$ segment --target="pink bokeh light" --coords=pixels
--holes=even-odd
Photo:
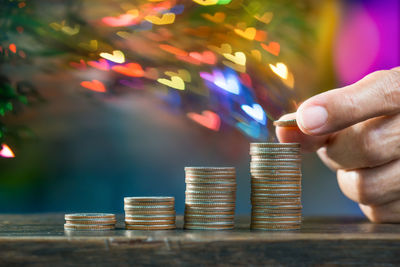
[[[341,31],[337,39],[334,50],[334,61],[339,79],[342,84],[350,84],[360,79],[367,74],[371,66],[377,58],[380,47],[380,39],[377,25],[362,6],[357,6],[352,8],[353,10],[349,12],[350,16],[344,19]]]

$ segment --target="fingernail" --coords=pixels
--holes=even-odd
[[[305,108],[301,113],[300,120],[301,118],[301,125],[307,130],[308,130],[312,131],[322,127],[327,121],[328,117],[328,113],[324,107],[320,106],[310,106],[312,107]]]

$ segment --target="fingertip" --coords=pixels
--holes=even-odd
[[[306,136],[299,128],[295,127],[277,127],[276,130],[276,134],[280,143],[299,143],[301,144],[301,148],[303,152],[310,152],[315,151],[312,139],[311,135],[310,137]]]
[[[278,140],[282,143],[299,143],[301,140],[301,136],[300,138],[301,132],[298,128],[294,127],[276,127],[276,134],[278,138]]]
[[[323,134],[323,127],[327,124],[328,120],[328,113],[326,109],[323,105],[314,103],[308,100],[301,105],[300,106],[296,114],[296,119],[298,126],[302,132],[308,135],[318,135]]]
[[[278,140],[282,143],[298,143],[301,141],[300,134],[301,136],[301,131],[296,127],[285,127],[277,126],[276,129],[276,134],[278,138]],[[284,121],[296,119],[296,113],[291,113],[283,115],[279,119],[279,121]]]
[[[280,143],[300,143],[303,152],[314,152],[326,143],[328,136],[313,136],[305,134],[302,130],[297,127],[276,127],[276,135]],[[280,120],[287,120],[292,119],[297,115],[294,113],[290,114],[287,114],[281,117]]]

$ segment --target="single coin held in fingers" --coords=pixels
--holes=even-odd
[[[289,120],[278,120],[273,122],[273,125],[279,127],[298,127],[296,119],[291,119]]]

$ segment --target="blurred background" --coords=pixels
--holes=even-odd
[[[186,0],[137,0],[61,1],[37,0],[31,1],[3,0],[0,8],[0,213],[65,212],[123,212],[123,196],[175,195],[177,214],[184,211],[184,166],[236,166],[238,175],[237,214],[250,214],[249,142],[276,141],[272,122],[284,113],[293,112],[302,101],[315,94],[355,82],[372,71],[400,66],[400,6],[397,0],[316,1]],[[304,155],[303,176],[303,196],[304,215],[361,215],[358,206],[343,196],[338,187],[335,175],[324,166],[314,154]]]

